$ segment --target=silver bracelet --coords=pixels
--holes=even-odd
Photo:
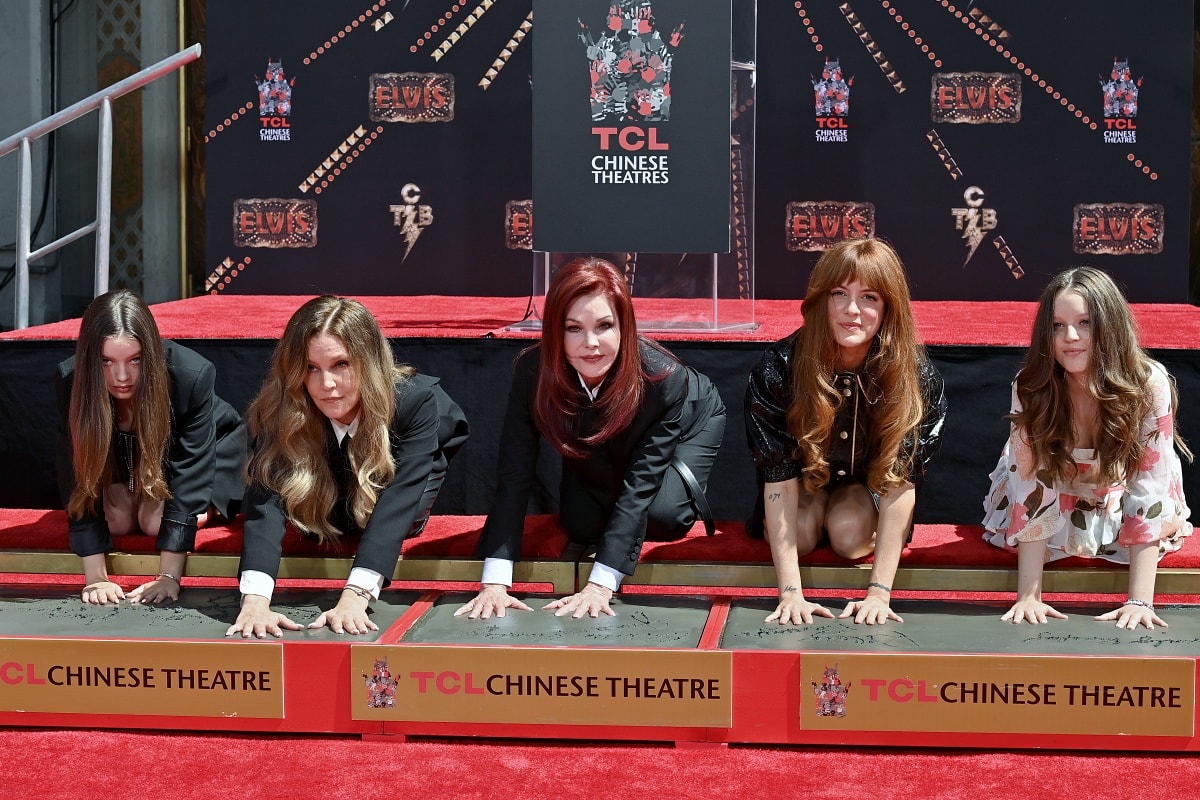
[[[174,581],[181,586],[181,580],[176,576],[165,572],[161,572],[156,576],[156,580],[166,578]]]
[[[1156,609],[1153,604],[1140,600],[1132,598],[1127,598],[1123,605],[1130,606],[1136,606],[1146,608],[1152,612]]]
[[[370,592],[357,586],[347,584],[342,591],[349,591],[355,594],[369,603],[374,599]]]

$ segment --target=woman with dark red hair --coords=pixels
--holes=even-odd
[[[480,593],[455,613],[477,619],[504,615],[507,608],[531,609],[509,594],[513,562],[520,558],[523,525],[542,438],[562,456],[562,477],[559,494],[560,520],[576,549],[596,548],[595,561],[587,585],[578,593],[545,605],[559,616],[614,615],[609,602],[624,576],[634,573],[644,539],[669,540],[684,537],[698,518],[712,525],[703,490],[724,434],[725,406],[708,378],[682,363],[664,348],[638,335],[627,282],[612,264],[599,258],[579,258],[558,270],[546,295],[542,342],[524,351],[517,359],[500,445],[497,492],[476,553],[485,560]]]

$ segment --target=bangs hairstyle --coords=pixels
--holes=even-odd
[[[836,416],[844,399],[832,384],[839,348],[831,332],[829,300],[832,290],[856,281],[879,293],[884,305],[881,323],[863,367],[863,384],[871,395],[878,395],[878,401],[868,408],[871,462],[868,473],[868,487],[880,495],[889,487],[910,481],[914,449],[902,446],[918,427],[925,411],[919,380],[919,368],[927,356],[918,339],[904,266],[891,246],[877,238],[844,240],[827,249],[816,263],[802,307],[804,323],[793,354],[793,400],[788,412],[788,429],[798,441],[796,457],[803,465],[802,482],[807,492],[815,492],[829,482],[828,450]]]
[[[359,301],[327,295],[309,300],[292,315],[273,354],[269,371],[261,390],[247,411],[247,424],[254,445],[246,471],[250,479],[279,494],[290,520],[325,543],[345,534],[329,521],[339,490],[327,458],[326,437],[331,425],[322,411],[316,406],[305,386],[309,362],[308,349],[313,338],[323,334],[337,337],[348,351],[360,394],[358,429],[347,450],[356,483],[348,504],[357,526],[365,528],[381,491],[393,480],[396,467],[391,454],[390,427],[396,410],[395,387],[415,373],[414,368],[395,364],[392,349],[372,314]]]
[[[1152,361],[1140,346],[1131,310],[1121,291],[1106,272],[1087,266],[1069,269],[1056,276],[1046,287],[1040,298],[1024,366],[1017,376],[1017,396],[1023,410],[1009,418],[1025,434],[1038,468],[1048,470],[1058,482],[1069,483],[1075,475],[1072,409],[1066,375],[1055,355],[1054,303],[1065,292],[1076,292],[1086,302],[1091,338],[1091,350],[1085,381],[1087,389],[1099,406],[1094,434],[1101,479],[1108,484],[1120,482],[1135,473],[1143,457],[1144,445],[1140,432],[1143,419],[1152,410],[1154,399],[1148,387]],[[1191,452],[1176,432],[1174,440],[1179,451],[1190,460]],[[1178,397],[1173,378],[1170,382],[1172,414],[1178,408]]]
[[[136,493],[144,499],[162,501],[172,497],[163,472],[171,425],[170,388],[163,346],[155,320],[143,300],[130,290],[116,290],[95,298],[84,312],[77,341],[74,376],[70,400],[69,424],[73,449],[72,458],[76,484],[68,501],[67,514],[76,518],[97,511],[104,488],[112,482],[115,466],[112,443],[116,417],[115,404],[105,381],[102,350],[105,340],[116,338],[133,338],[141,344],[141,373],[132,397],[133,427],[138,453],[132,476]]]
[[[560,268],[554,276],[546,296],[540,352],[540,369],[534,406],[534,420],[540,432],[559,453],[566,457],[579,458],[584,456],[586,449],[606,441],[629,425],[642,401],[645,381],[657,381],[667,373],[646,374],[643,368],[633,307],[627,281],[611,262],[595,257],[576,258]],[[580,378],[566,358],[564,342],[567,312],[578,299],[597,294],[603,296],[615,314],[619,335],[619,348],[614,365],[604,379],[605,388],[594,404],[599,422],[599,430],[591,436],[581,437],[579,429],[579,402]]]

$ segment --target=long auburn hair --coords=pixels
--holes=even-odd
[[[648,373],[643,367],[632,300],[627,282],[613,264],[598,257],[582,257],[570,261],[556,272],[546,295],[540,351],[540,369],[534,406],[534,420],[540,432],[561,455],[580,459],[587,449],[608,440],[628,426],[636,414],[645,390],[645,383],[659,380],[672,370],[673,365],[658,374]],[[603,295],[616,315],[620,338],[619,350],[614,364],[605,379],[606,389],[595,402],[600,426],[594,435],[582,437],[579,430],[579,377],[566,359],[564,344],[566,314],[577,299],[594,294]],[[669,364],[678,363],[672,354],[651,342],[647,342],[670,358]]]
[[[828,483],[830,470],[826,456],[836,416],[843,399],[833,383],[839,348],[831,332],[828,308],[831,290],[856,280],[878,292],[885,303],[881,324],[861,372],[866,391],[879,397],[870,410],[869,452],[873,454],[868,472],[868,487],[881,495],[890,486],[908,482],[913,466],[914,450],[903,445],[919,425],[925,412],[918,371],[927,357],[917,335],[904,266],[891,246],[877,238],[843,240],[824,252],[815,265],[802,306],[804,323],[793,353],[792,380],[793,400],[787,414],[788,428],[798,441],[797,456],[804,465],[801,479],[806,490],[813,493]]]
[[[360,396],[358,429],[347,451],[357,481],[348,505],[358,527],[365,528],[381,491],[393,480],[396,468],[390,448],[390,426],[396,409],[395,386],[415,374],[414,368],[396,364],[391,347],[372,314],[359,301],[326,295],[307,301],[291,317],[274,351],[265,383],[247,411],[248,428],[254,444],[247,468],[248,477],[280,495],[289,518],[300,528],[326,543],[344,534],[329,521],[339,489],[326,456],[327,418],[311,399],[305,385],[310,340],[321,334],[336,336],[344,344],[357,379]]]
[[[1095,434],[1099,476],[1106,483],[1116,483],[1135,473],[1142,459],[1144,448],[1140,428],[1154,401],[1148,386],[1152,360],[1139,345],[1134,318],[1122,292],[1104,271],[1084,266],[1062,271],[1047,285],[1040,298],[1025,362],[1016,379],[1017,396],[1022,410],[1009,416],[1015,426],[1024,433],[1038,468],[1047,470],[1059,482],[1067,483],[1075,476],[1073,419],[1066,374],[1055,356],[1054,329],[1054,303],[1065,292],[1077,292],[1086,303],[1091,334],[1091,350],[1085,385],[1098,404]],[[1173,438],[1181,454],[1190,459],[1192,454],[1178,434]],[[1171,410],[1178,408],[1178,398],[1175,383],[1171,380]]]
[[[69,415],[75,485],[67,504],[68,515],[77,518],[97,510],[104,488],[112,481],[115,465],[112,445],[115,415],[115,403],[109,392],[104,375],[102,350],[105,340],[113,338],[134,338],[141,344],[141,373],[131,401],[138,456],[133,472],[135,490],[146,498],[157,501],[169,499],[171,494],[163,472],[163,464],[169,443],[171,430],[170,385],[163,345],[155,320],[143,300],[136,293],[123,289],[103,294],[91,301],[83,315],[77,345]]]

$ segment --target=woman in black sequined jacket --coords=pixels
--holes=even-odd
[[[902,620],[890,607],[891,585],[911,526],[917,488],[938,446],[946,408],[942,379],[917,339],[904,269],[893,248],[878,239],[846,240],[829,249],[816,263],[802,308],[805,326],[767,350],[751,373],[746,396],[746,431],[762,489],[751,524],[751,533],[765,534],[770,544],[778,582],[780,603],[766,621],[811,623],[813,615],[832,617],[832,611],[803,598],[798,559],[812,551],[826,535],[834,551],[849,560],[875,554],[866,598],[848,604],[841,617],[872,625]]]

